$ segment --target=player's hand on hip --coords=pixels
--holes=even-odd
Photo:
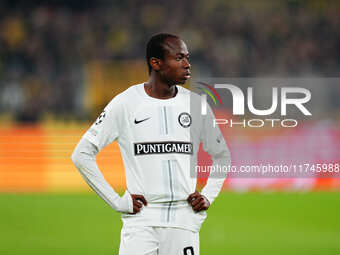
[[[210,203],[206,197],[202,195],[197,191],[193,193],[189,195],[189,196],[187,199],[188,202],[192,207],[195,212],[199,212],[203,210],[207,210],[209,208],[210,204]]]
[[[145,207],[147,204],[147,202],[143,195],[131,194],[131,196],[133,203],[133,213],[131,214],[135,214],[139,212],[140,212],[141,209],[144,203]]]

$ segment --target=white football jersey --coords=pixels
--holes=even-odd
[[[96,121],[86,133],[84,137],[100,149],[116,140],[119,145],[125,169],[127,189],[130,194],[140,194],[144,196],[148,203],[140,212],[134,215],[126,214],[122,216],[124,225],[131,226],[141,225],[146,226],[153,226],[178,227],[198,231],[206,216],[205,212],[195,213],[189,205],[186,200],[191,193],[195,192],[196,186],[196,179],[193,168],[196,163],[199,146],[202,141],[205,150],[212,155],[225,155],[229,153],[218,127],[212,129],[213,114],[209,107],[207,115],[200,115],[201,103],[199,96],[180,86],[177,86],[178,92],[175,97],[168,99],[158,99],[151,97],[145,92],[144,84],[138,84],[117,95],[105,108]],[[204,195],[212,202],[216,195],[214,189],[210,196],[208,188]]]

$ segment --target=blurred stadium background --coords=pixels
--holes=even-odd
[[[115,254],[119,244],[120,218],[91,193],[71,162],[70,155],[80,137],[113,96],[132,85],[146,80],[145,45],[150,36],[159,32],[168,32],[180,35],[187,43],[190,51],[193,76],[210,77],[340,77],[340,1],[302,0],[256,1],[252,0],[170,1],[49,0],[1,0],[0,5],[0,238],[0,254],[81,254]],[[317,177],[312,179],[228,180],[225,184],[225,191],[209,211],[210,216],[202,229],[202,254],[340,254],[340,228],[338,217],[340,210],[340,179]],[[311,150],[323,151],[326,147],[332,153],[334,162],[340,162],[339,101],[340,87],[333,87],[324,95],[322,104],[327,104],[329,113],[333,116],[331,127],[320,122],[314,125],[321,127],[329,135]],[[123,167],[118,146],[114,143],[99,154],[98,163],[108,181],[119,191],[125,190]],[[250,137],[249,150],[257,150],[262,147],[260,138]],[[288,149],[292,146],[282,141],[283,148]],[[306,149],[300,144],[300,151]]]

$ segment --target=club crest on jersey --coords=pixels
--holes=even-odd
[[[95,123],[95,125],[99,125],[101,122],[102,124],[102,122],[106,115],[105,113],[105,109],[98,117]]]
[[[187,128],[191,125],[192,121],[191,117],[189,113],[184,112],[180,114],[178,118],[179,123],[182,127]]]

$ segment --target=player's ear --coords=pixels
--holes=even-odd
[[[155,58],[156,57],[151,57],[149,61],[150,64],[153,70],[158,71],[160,70],[161,66],[161,61],[162,63],[161,59]]]

